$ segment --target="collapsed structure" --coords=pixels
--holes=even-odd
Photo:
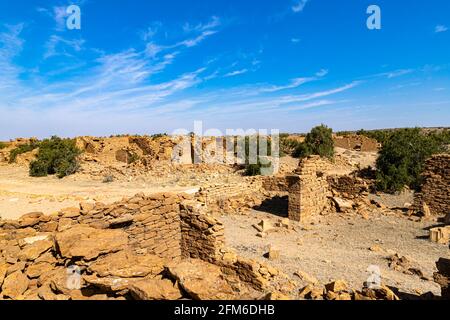
[[[81,203],[79,208],[69,208],[60,211],[58,215],[48,216],[38,213],[27,214],[17,221],[0,221],[0,291],[4,298],[21,299],[80,299],[93,296],[114,298],[129,297],[144,299],[168,299],[186,297],[197,299],[256,299],[276,289],[288,293],[292,288],[287,280],[273,284],[275,277],[283,277],[278,270],[254,261],[239,257],[231,250],[225,248],[223,226],[218,220],[202,212],[188,195],[158,194],[147,196],[141,194],[110,205]],[[69,264],[85,270],[79,288],[70,288],[65,281]]]
[[[319,215],[336,210],[342,212],[355,211],[364,215],[376,205],[368,200],[368,181],[351,174],[339,172],[333,163],[316,155],[301,160],[296,169],[268,177],[245,177],[229,175],[219,183],[206,180],[195,195],[163,193],[147,195],[142,194],[108,205],[97,202],[82,202],[79,208],[68,208],[50,216],[39,213],[29,213],[17,221],[0,221],[0,298],[23,299],[130,299],[239,299],[284,298],[290,295],[295,287],[286,275],[269,265],[241,257],[225,246],[224,226],[217,218],[217,214],[243,214],[277,197],[287,198],[287,217],[293,221],[304,223]],[[149,171],[156,176],[167,176],[167,169],[177,170],[171,161],[175,142],[170,138],[130,137],[98,138],[82,137],[76,142],[85,152],[82,157],[85,164],[100,168],[118,162],[127,168]],[[450,186],[450,155],[437,155],[426,162],[425,183],[414,204],[414,208],[424,213],[428,210],[430,215],[442,215],[449,212]],[[309,285],[300,291],[300,297],[336,299],[397,298],[387,287],[381,292],[353,292],[347,288],[336,289],[334,284],[325,289]],[[434,280],[442,286],[442,297],[448,297],[448,267],[445,260],[439,261]],[[68,287],[67,279],[68,266],[80,269],[81,281],[79,288]],[[448,243],[448,225],[430,230],[430,236],[437,242]],[[232,172],[231,167],[215,165],[213,171]],[[208,170],[207,166],[195,165],[194,170]],[[193,159],[191,154],[183,156]]]

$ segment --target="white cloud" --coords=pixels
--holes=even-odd
[[[292,11],[295,13],[302,12],[304,9],[308,1],[309,0],[298,0],[296,4],[292,6]]]
[[[291,41],[293,43],[299,43],[300,41],[300,39],[298,38],[292,38]]]
[[[85,42],[85,39],[80,39],[68,40],[60,36],[56,35],[52,35],[45,45],[46,51],[44,54],[44,60],[54,56],[63,55],[68,56],[72,56],[67,49],[72,50],[76,52],[83,50],[83,46]],[[59,47],[60,51],[57,51]]]
[[[23,69],[13,64],[12,60],[22,52],[24,44],[24,40],[20,36],[24,27],[24,23],[13,25],[5,25],[5,32],[0,33],[0,93],[1,89],[12,88],[13,90],[9,93],[13,95],[17,93],[14,88],[17,88],[18,78]]]
[[[322,77],[323,77],[328,74],[328,70],[323,69],[321,70],[315,74],[315,77],[303,77],[292,79],[289,84],[281,86],[273,86],[262,88],[258,91],[261,92],[274,92],[284,90],[297,88],[298,87],[309,82],[315,81]]]
[[[203,31],[200,35],[195,38],[185,40],[177,44],[176,46],[182,45],[188,47],[192,47],[197,46],[197,45],[208,37],[217,33],[217,31]]]
[[[152,39],[159,31],[162,26],[162,23],[160,22],[153,22],[152,25],[145,30],[140,32],[141,38],[146,42]]]
[[[448,31],[448,27],[447,27],[443,25],[437,25],[435,28],[435,33],[440,33]]]
[[[322,77],[326,76],[329,72],[327,69],[321,69],[320,71],[316,73],[317,78],[318,77]]]
[[[386,73],[385,74],[389,79],[398,77],[409,74],[415,71],[412,69],[401,69],[403,70],[398,70]]]
[[[250,70],[246,69],[240,69],[242,70],[238,70],[230,72],[224,75],[224,77],[232,77],[244,74],[248,72]]]
[[[66,19],[68,16],[67,11],[66,13],[67,7],[63,6],[56,6],[54,7],[53,8],[53,15],[56,25],[56,30],[58,31],[62,31],[65,29],[66,25]]]
[[[200,32],[213,29],[219,27],[221,24],[221,20],[220,18],[216,16],[212,16],[210,20],[210,21],[205,24],[200,23],[194,26],[188,23],[187,23],[183,26],[183,30],[186,32],[191,32],[195,31]]]

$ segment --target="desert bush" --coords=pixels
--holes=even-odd
[[[444,151],[444,144],[449,143],[448,136],[434,133],[426,134],[421,132],[421,128],[407,129],[396,130],[384,143],[377,159],[377,172],[376,176],[377,180],[377,190],[391,193],[402,190],[405,185],[413,189],[418,190],[422,182],[421,174],[424,166],[425,160],[433,154]]]
[[[16,162],[17,156],[24,153],[30,152],[39,147],[39,141],[30,141],[30,142],[26,144],[20,145],[12,150],[10,151],[9,162],[9,163],[13,163]]]
[[[266,168],[270,168],[272,167],[272,163],[270,162],[266,164],[263,164],[260,159],[259,157],[257,163],[258,164],[247,164],[245,170],[244,175],[247,176],[255,176],[262,175],[262,173],[261,169]]]
[[[367,131],[363,129],[362,129],[358,131],[357,130],[357,135],[361,135],[373,139],[382,144],[386,143],[394,133],[396,131],[394,130],[373,130]]]
[[[134,153],[133,154],[132,152],[128,158],[128,164],[132,164],[140,160],[141,158],[138,154]]]
[[[267,154],[260,154],[260,141],[259,136],[255,138],[257,143],[256,147],[256,151],[257,163],[250,163],[250,137],[246,136],[245,139],[245,176],[252,176],[261,175],[261,168],[270,168],[272,163],[265,164],[261,161],[261,157],[271,156],[271,148],[272,144],[270,139],[267,139]],[[235,149],[237,153],[237,141],[235,138]]]
[[[81,151],[76,146],[75,140],[71,139],[64,139],[54,136],[52,138],[43,140],[40,144],[36,160],[30,163],[30,167],[29,170],[30,176],[36,177],[40,177],[55,174],[60,178],[70,175],[76,172],[79,168],[78,156],[80,155]]]
[[[303,158],[312,155],[317,155],[328,158],[333,158],[334,154],[334,142],[332,136],[332,129],[322,124],[312,129],[310,133],[308,133],[304,142],[299,144],[294,151],[293,154],[294,157]]]
[[[302,144],[300,141],[286,137],[284,137],[280,135],[280,156],[290,155],[294,154],[297,148]]]
[[[8,144],[4,142],[0,142],[0,150],[5,148],[9,145]]]
[[[158,133],[160,134],[155,134],[151,135],[151,138],[155,140],[163,137],[167,137],[169,135],[166,133]]]

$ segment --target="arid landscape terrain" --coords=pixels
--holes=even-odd
[[[312,154],[299,157],[287,147],[288,143],[304,143],[304,137],[284,137],[281,142],[282,155],[279,161],[279,171],[269,176],[249,174],[245,166],[211,163],[217,153],[202,151],[203,163],[194,164],[190,155],[175,152],[178,138],[164,135],[151,137],[125,136],[105,138],[79,137],[72,141],[79,150],[77,169],[61,179],[54,175],[30,176],[32,163],[43,155],[44,143],[28,148],[20,147],[33,145],[33,139],[19,139],[4,143],[0,153],[0,299],[30,300],[137,299],[143,300],[212,299],[325,299],[329,300],[404,299],[448,299],[450,186],[450,155],[440,153],[427,158],[422,175],[426,176],[419,191],[407,188],[391,193],[377,191],[374,174],[382,144],[373,139],[353,133],[333,136],[333,154],[331,158]],[[216,138],[202,138],[203,151],[216,142]]]

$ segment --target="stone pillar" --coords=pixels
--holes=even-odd
[[[301,181],[300,176],[296,175],[288,176],[286,178],[289,185],[289,191],[288,216],[290,220],[297,221],[301,222]]]

